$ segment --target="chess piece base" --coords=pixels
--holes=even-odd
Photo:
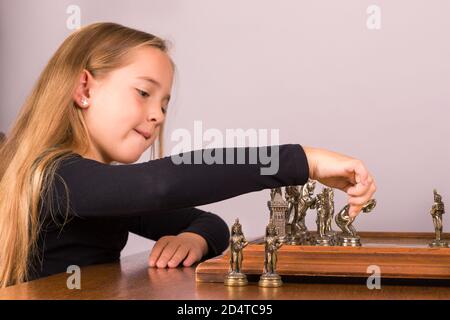
[[[297,234],[294,236],[289,237],[289,238],[286,244],[291,245],[308,245],[309,243],[309,236],[308,236],[305,234]]]
[[[287,236],[285,235],[280,237],[279,238],[280,243],[285,244],[287,244],[289,240]]]
[[[282,286],[283,283],[280,276],[277,274],[264,274],[262,275],[261,275],[258,285],[262,287],[278,287]]]
[[[448,248],[449,246],[447,242],[442,240],[436,240],[432,241],[429,245],[429,247],[435,247]]]
[[[338,240],[338,244],[339,246],[350,247],[360,247],[362,246],[361,241],[359,237],[345,236],[340,236]]]
[[[330,240],[330,245],[335,246],[337,245],[338,241],[338,237],[337,232],[333,231],[329,232],[326,233],[326,234]]]
[[[316,238],[314,242],[316,246],[333,246],[332,239],[326,236],[322,238],[320,237]]]
[[[326,234],[329,238],[333,240],[333,242],[337,242],[336,241],[338,237],[338,233],[335,231],[328,231],[330,232],[326,232]]]
[[[224,285],[229,286],[244,286],[248,284],[248,281],[246,275],[242,273],[230,273],[226,275],[224,281]]]
[[[301,242],[300,238],[296,237],[290,237],[288,241],[285,243],[288,245],[300,245],[301,243]]]
[[[297,244],[302,245],[310,245],[311,243],[311,237],[312,239],[310,232],[307,230],[303,231],[299,231],[297,235],[298,241],[299,243]]]

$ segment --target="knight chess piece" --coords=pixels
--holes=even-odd
[[[328,208],[329,203],[328,202],[328,193],[327,188],[324,188],[321,193],[316,195],[316,202],[317,216],[316,220],[317,228],[317,234],[315,240],[315,244],[319,246],[329,246],[333,245],[333,241],[329,234],[326,233],[327,228]]]
[[[244,286],[248,284],[247,276],[241,272],[243,259],[243,248],[247,246],[248,242],[245,238],[242,231],[242,227],[237,218],[231,228],[230,247],[230,268],[229,272],[225,277],[224,281],[224,285],[231,286]]]
[[[348,204],[335,216],[335,221],[337,225],[342,231],[338,238],[338,246],[351,246],[353,247],[362,246],[360,238],[358,235],[356,230],[353,225],[352,225],[355,219],[349,216],[349,206]],[[376,199],[371,199],[362,207],[362,211],[366,213],[370,212],[374,209],[376,205]]]
[[[275,188],[270,190],[271,200],[267,202],[268,207],[270,212],[270,218],[273,222],[276,228],[279,239],[283,244],[287,241],[286,232],[286,220],[288,207],[288,203],[283,199],[282,191],[281,188]]]
[[[314,196],[314,190],[317,182],[308,178],[308,182],[300,188],[300,196],[297,215],[294,219],[292,226],[294,229],[295,239],[299,245],[304,245],[311,244],[311,235],[309,231],[306,226],[306,222],[305,222],[307,210],[316,208],[316,199]]]
[[[434,196],[434,203],[431,208],[430,213],[432,217],[435,231],[435,239],[428,245],[431,247],[443,247],[448,248],[448,243],[442,239],[443,224],[442,223],[442,215],[445,213],[444,206],[441,195],[437,193],[436,189],[433,190]]]
[[[265,247],[264,266],[263,273],[260,278],[258,285],[262,287],[278,287],[282,285],[282,281],[280,276],[276,273],[277,257],[277,251],[283,244],[278,237],[276,228],[271,219],[266,228],[265,239]]]

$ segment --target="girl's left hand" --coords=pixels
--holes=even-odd
[[[205,239],[201,236],[195,233],[189,232],[183,232],[175,236],[163,236],[156,242],[149,257],[149,266],[161,268],[170,267],[170,268],[177,267],[183,260],[183,266],[188,267],[202,258],[208,251],[208,245]]]

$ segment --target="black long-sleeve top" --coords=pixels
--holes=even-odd
[[[137,164],[111,165],[85,158],[75,153],[70,157],[62,161],[56,171],[50,198],[44,197],[41,202],[40,218],[43,222],[38,241],[38,255],[32,258],[29,280],[66,271],[68,266],[73,265],[83,266],[120,260],[120,253],[126,244],[129,231],[155,241],[165,235],[174,235],[184,232],[193,232],[204,237],[208,245],[208,252],[203,259],[219,255],[227,248],[230,234],[227,224],[216,214],[201,210],[194,207],[223,200],[254,191],[290,185],[303,185],[309,178],[309,169],[306,156],[302,147],[298,144],[279,145],[278,160],[278,173],[267,175],[261,174],[261,169],[270,166],[258,157],[257,161],[252,163],[249,157],[250,151],[260,152],[262,147],[246,147],[202,149],[180,154],[191,159],[191,163],[176,164],[170,156]],[[208,164],[204,162],[197,163],[195,159],[204,159],[203,155],[219,156],[218,149],[222,149],[221,163]],[[245,151],[245,163],[237,163],[237,151]],[[234,151],[232,161],[226,156],[228,151]],[[49,205],[57,214],[49,215]]]

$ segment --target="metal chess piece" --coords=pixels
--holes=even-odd
[[[294,228],[294,232],[296,240],[298,239],[299,244],[309,244],[311,240],[311,236],[306,226],[305,218],[308,209],[316,209],[316,198],[313,196],[316,183],[317,182],[308,178],[308,181],[305,185],[301,186],[300,193],[300,197],[297,216],[294,217],[294,221],[292,225]]]
[[[231,228],[230,247],[230,271],[225,277],[224,281],[224,285],[231,286],[244,286],[248,284],[247,276],[241,272],[242,265],[243,259],[243,248],[248,245],[248,243],[245,238],[242,231],[242,227],[237,218],[235,222]]]
[[[286,215],[286,243],[294,245],[299,244],[299,240],[296,234],[295,222],[298,218],[298,214],[300,193],[298,186],[285,186],[285,199],[288,204]]]
[[[324,188],[322,192],[316,196],[316,202],[317,216],[316,220],[317,228],[317,235],[315,240],[315,244],[319,246],[329,246],[333,244],[330,236],[326,232],[326,226],[328,214],[327,206],[328,208],[327,197],[327,192]]]
[[[260,278],[258,285],[262,287],[278,287],[282,285],[282,281],[280,276],[276,273],[277,257],[277,251],[283,244],[278,237],[276,228],[271,219],[266,228],[265,241],[265,249],[264,268],[263,273]]]
[[[433,190],[434,196],[434,203],[431,208],[430,213],[432,217],[435,231],[435,239],[428,245],[431,247],[448,247],[448,243],[442,239],[443,224],[442,223],[442,216],[445,212],[444,208],[444,204],[442,201],[442,196],[437,193],[436,189]]]
[[[330,244],[334,246],[337,241],[337,236],[336,232],[332,229],[332,223],[335,211],[334,200],[334,192],[332,188],[325,188],[324,191],[325,196],[326,212],[325,230],[325,234],[330,238]]]
[[[349,215],[349,206],[348,204],[335,216],[335,221],[337,225],[343,232],[338,236],[338,245],[341,246],[353,246],[351,247],[361,246],[360,238],[357,234],[356,230],[353,225],[355,218],[351,218]],[[375,208],[376,204],[376,200],[371,198],[362,208],[363,212],[367,213],[371,211]]]
[[[271,189],[271,200],[267,202],[268,207],[270,211],[270,220],[271,218],[277,230],[277,234],[281,242],[285,243],[287,238],[286,235],[286,216],[288,207],[288,203],[283,199],[281,188]]]
[[[274,201],[277,194],[282,197],[282,191],[281,187],[276,187],[278,188],[274,188],[270,190],[270,193],[271,201]]]

